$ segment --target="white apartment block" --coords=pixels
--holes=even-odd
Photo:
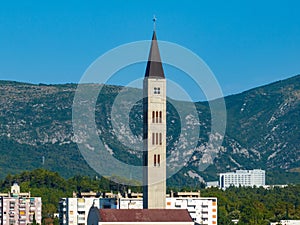
[[[79,198],[75,197],[71,198],[61,198],[59,204],[59,224],[62,225],[82,225],[87,224],[87,220],[89,211],[92,205],[101,209],[109,208],[110,209],[117,208],[117,198],[104,198],[94,197],[83,195],[84,197]]]
[[[143,199],[141,193],[130,193],[128,197],[123,197],[119,194],[105,193],[100,198],[99,196],[95,197],[97,193],[82,193],[82,198],[75,198],[76,194],[73,194],[73,198],[61,198],[59,205],[59,221],[60,225],[80,225],[87,224],[88,213],[92,205],[100,209],[143,209]],[[213,197],[200,197],[200,192],[179,192],[175,193],[171,193],[171,197],[166,197],[166,209],[187,209],[195,224],[212,225],[217,224],[217,198]]]
[[[246,186],[251,187],[258,186],[256,187],[264,186],[265,184],[265,170],[255,169],[253,170],[238,170],[234,172],[221,173],[219,176],[219,187],[223,189],[225,189],[231,186],[239,187],[240,186]]]
[[[198,224],[205,225],[213,225],[217,224],[217,198],[207,198],[203,197],[197,198],[184,198],[178,197],[180,198],[167,198],[166,201],[166,209],[187,209],[194,222]]]
[[[23,225],[32,224],[34,220],[41,225],[42,219],[42,201],[40,197],[31,197],[29,193],[20,193],[20,187],[15,182],[11,188],[11,192],[7,193],[0,193],[0,225]]]
[[[212,225],[217,224],[217,198],[193,197],[166,197],[166,209],[187,209],[194,222],[198,224],[208,225]],[[120,198],[118,208],[121,209],[143,209],[143,198]]]
[[[59,223],[62,225],[70,224],[79,225],[83,225],[87,224],[87,219],[89,211],[93,203],[95,207],[99,207],[99,198],[96,198],[92,197],[90,198],[62,198],[59,203]]]

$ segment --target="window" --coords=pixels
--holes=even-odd
[[[160,154],[158,154],[157,157],[158,166],[160,166]]]
[[[154,94],[160,94],[160,87],[154,87]]]
[[[162,111],[152,111],[152,123],[162,123]]]
[[[159,123],[162,123],[162,111],[160,111],[159,114]]]
[[[162,133],[152,133],[152,145],[162,145]]]
[[[155,111],[152,111],[152,123],[155,123]]]
[[[156,166],[156,154],[154,154],[154,166]]]
[[[162,133],[159,133],[159,145],[162,145]]]

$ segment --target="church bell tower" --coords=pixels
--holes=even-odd
[[[147,64],[146,71],[143,83],[143,148],[143,208],[148,209],[164,209],[166,206],[166,80],[164,74],[157,41],[155,28],[154,28],[149,56]]]

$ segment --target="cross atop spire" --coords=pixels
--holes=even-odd
[[[161,60],[158,45],[156,36],[156,32],[154,29],[153,33],[150,51],[146,70],[145,77],[154,78],[158,78],[163,79],[165,78]],[[153,18],[154,23],[155,25],[155,22]]]
[[[153,31],[156,31],[156,21],[157,19],[155,15],[153,15],[153,20],[152,18],[153,22]]]

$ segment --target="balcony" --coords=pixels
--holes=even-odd
[[[20,215],[19,218],[19,220],[26,220],[26,215]]]
[[[83,212],[81,211],[85,211],[85,205],[81,205],[79,206],[78,204],[77,209],[77,210]]]
[[[78,219],[77,217],[78,221],[78,223],[85,223],[85,216],[83,215],[78,215]]]
[[[24,210],[25,211],[26,210],[26,206],[24,205],[20,205],[19,207],[19,211],[23,211]]]

